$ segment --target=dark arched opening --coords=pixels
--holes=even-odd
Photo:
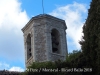
[[[28,59],[32,56],[31,51],[31,36],[32,35],[28,34],[27,39],[27,59]]]
[[[60,35],[58,30],[56,29],[52,29],[51,34],[52,46],[52,52],[55,53],[60,53]]]

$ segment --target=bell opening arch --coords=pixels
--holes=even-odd
[[[60,48],[61,49],[60,34],[59,31],[56,29],[52,29],[51,31],[51,35],[52,47],[52,51],[53,53],[57,53],[60,54],[61,52]]]
[[[27,60],[32,56],[31,49],[31,34],[28,34],[26,41],[27,43]]]

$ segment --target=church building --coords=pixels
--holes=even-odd
[[[23,34],[24,38],[25,55],[25,64],[27,68],[31,63],[32,65],[32,62],[40,62],[51,61],[55,61],[59,59],[63,61],[64,60],[66,59],[66,55],[68,54],[67,45],[66,31],[67,27],[65,21],[61,19],[55,17],[47,14],[42,14],[38,15],[34,17],[31,18],[31,19],[22,29]]]

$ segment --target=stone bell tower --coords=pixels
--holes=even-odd
[[[67,48],[66,35],[66,31],[65,31],[67,28],[64,20],[54,17],[50,15],[44,14],[40,14],[42,15],[38,15],[34,17],[32,17],[32,18],[22,29],[22,30],[24,34],[24,38],[25,54],[25,61],[26,67],[30,65],[33,62],[37,62],[35,61],[39,62],[50,61],[54,61],[59,59],[61,60],[65,60],[67,53]]]

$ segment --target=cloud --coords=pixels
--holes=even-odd
[[[0,70],[9,68],[10,66],[10,65],[4,62],[0,62]]]
[[[6,29],[9,30],[7,29],[12,30],[10,29],[14,28],[18,29],[23,27],[23,23],[24,24],[27,22],[28,18],[26,12],[21,10],[21,3],[17,1],[19,0],[8,0],[10,1],[6,0],[0,0],[0,11],[1,9],[0,14],[0,21],[1,19],[0,24],[0,29],[1,27]]]
[[[0,70],[4,70],[13,71],[24,72],[25,69],[22,68],[17,66],[12,66],[12,67],[8,64],[4,62],[0,62]]]
[[[24,72],[24,69],[23,68],[14,66],[15,67],[11,67],[9,70],[9,71],[13,71]]]
[[[29,19],[27,14],[25,10],[22,11],[21,7],[21,3],[17,0],[0,0],[0,57],[5,57],[6,59],[17,60],[22,60],[23,62],[24,58],[24,46],[23,37],[23,33],[21,32],[21,28],[25,26],[24,25],[28,22]]]
[[[66,22],[67,28],[69,29],[66,30],[67,34],[67,38],[68,48],[69,52],[73,51],[70,49],[80,49],[80,46],[78,42],[79,42],[80,39],[81,41],[82,31],[82,27],[85,21],[87,14],[86,16],[87,12],[87,8],[85,4],[81,4],[76,2],[73,2],[73,4],[69,4],[65,6],[57,7],[57,9],[53,10],[50,14],[57,17],[65,20]]]

